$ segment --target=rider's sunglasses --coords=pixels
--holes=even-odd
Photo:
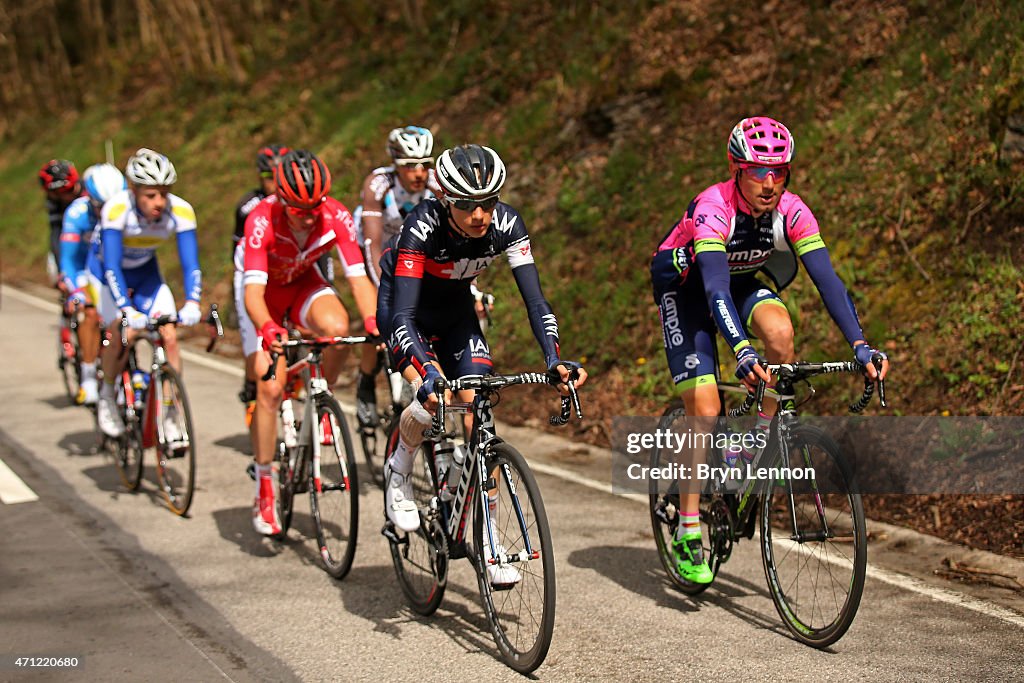
[[[424,168],[428,169],[433,167],[434,163],[434,158],[419,158],[417,159],[395,159],[395,165],[401,168]]]
[[[282,201],[281,203],[288,214],[298,217],[308,217],[315,214],[319,205],[311,207],[294,206],[286,202]]]
[[[274,177],[274,172],[272,171],[260,171],[260,173],[259,174],[261,178],[268,179],[273,179]]]
[[[784,182],[790,171],[790,165],[771,166],[749,165],[743,164],[739,166],[743,171],[745,175],[758,182],[763,182],[771,174],[775,183]]]
[[[472,212],[478,207],[482,208],[485,211],[492,211],[500,199],[497,195],[489,198],[481,200],[459,199],[451,200],[451,204],[458,210]]]

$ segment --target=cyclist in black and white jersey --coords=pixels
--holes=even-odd
[[[492,373],[493,364],[488,345],[482,335],[469,283],[501,255],[506,256],[528,312],[531,327],[543,353],[548,373],[562,382],[559,389],[567,391],[565,384],[574,370],[578,372],[577,386],[583,385],[587,375],[578,363],[560,359],[557,319],[542,291],[529,237],[521,215],[498,196],[505,179],[505,167],[495,151],[479,145],[465,145],[445,151],[438,159],[437,172],[440,196],[422,201],[405,219],[401,234],[389,242],[381,259],[382,275],[378,299],[377,322],[400,369],[417,390],[416,399],[402,412],[397,450],[387,459],[385,505],[388,518],[402,531],[414,531],[420,524],[409,475],[426,426],[439,401],[433,390],[436,378]],[[497,498],[491,498],[492,519],[496,518]],[[472,390],[461,394],[459,400],[472,401]]]
[[[417,126],[406,126],[391,130],[388,137],[387,151],[392,160],[391,165],[374,169],[364,180],[361,191],[361,204],[353,212],[357,233],[357,241],[364,253],[367,274],[376,286],[380,285],[380,258],[383,245],[401,231],[403,220],[423,199],[435,196],[438,190],[433,171],[433,136],[429,129]],[[360,427],[373,427],[376,419],[375,376],[379,370],[376,349],[367,343],[362,351],[356,397],[357,417]]]

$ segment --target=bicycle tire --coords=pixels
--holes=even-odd
[[[480,494],[473,522],[474,545],[473,554],[482,601],[495,640],[504,662],[519,673],[529,674],[542,664],[549,649],[553,635],[556,599],[554,555],[549,524],[537,482],[524,457],[508,443],[498,443],[490,449],[487,458],[487,472],[499,472],[491,481],[498,492],[497,517],[495,521],[496,542],[507,554],[520,559],[504,566],[518,571],[519,580],[510,585],[499,588],[493,585],[487,567],[495,564],[494,560],[488,561],[483,528],[483,506],[487,505],[488,492],[485,485],[479,487]]]
[[[689,595],[698,595],[707,589],[711,584],[702,584],[688,581],[679,574],[671,549],[671,545],[679,521],[680,499],[677,481],[670,484],[667,491],[662,492],[658,489],[659,481],[652,478],[650,482],[649,497],[649,508],[651,523],[660,562],[672,585]],[[708,519],[708,506],[709,496],[701,495],[700,513],[705,556],[709,561],[709,566],[716,575],[720,562],[711,562],[712,552]],[[682,402],[673,402],[666,409],[659,420],[658,429],[670,429],[675,421],[686,416]],[[651,468],[658,468],[664,465],[663,460],[664,455],[660,449],[654,448],[651,455]]]
[[[58,332],[58,368],[60,372],[65,395],[71,405],[79,405],[78,397],[80,382],[80,361],[78,349],[75,341],[74,332],[70,327],[66,326],[63,317]],[[68,339],[64,340],[65,329],[68,333]]]
[[[119,437],[115,439],[106,438],[112,445],[115,464],[123,484],[127,490],[132,492],[137,491],[141,483],[143,468],[143,457],[144,453],[142,427],[142,416],[134,410],[129,411],[125,405],[118,405],[125,427],[125,432]],[[125,397],[124,378],[130,375],[123,371],[117,378],[115,385],[116,396]]]
[[[796,639],[812,647],[823,648],[835,643],[847,632],[856,614],[862,595],[866,575],[867,541],[862,502],[849,466],[836,442],[819,428],[799,424],[790,431],[790,462],[780,464],[795,467],[815,467],[815,480],[778,479],[771,482],[771,488],[763,498],[760,531],[764,571],[774,604],[786,627]],[[819,536],[808,540],[807,534]],[[796,517],[797,529],[792,526]]]
[[[293,515],[295,499],[300,480],[305,477],[308,470],[306,448],[298,447],[287,448],[283,442],[279,442],[276,457],[278,465],[279,489],[277,499],[279,507],[279,518],[281,525],[281,532],[275,536],[283,540],[290,528]]]
[[[429,485],[425,487],[417,486],[414,476],[414,496],[421,512],[421,525],[417,531],[409,533],[393,528],[388,537],[392,560],[398,581],[411,609],[422,616],[430,616],[438,609],[446,591],[449,556],[447,545],[439,517],[435,511],[430,511],[430,499],[438,489],[437,471],[433,463],[432,443],[423,443],[416,459]],[[387,453],[393,452],[398,433],[397,425],[389,433]]]
[[[169,365],[164,365],[153,375],[151,389],[148,393],[151,400],[157,401],[156,410],[152,412],[155,422],[154,429],[157,436],[155,447],[158,483],[170,510],[180,516],[186,516],[194,498],[196,466],[196,443],[191,411],[184,385],[178,373]],[[165,419],[174,422],[180,438],[170,441],[165,428]]]
[[[342,579],[351,569],[358,536],[358,480],[352,442],[343,413],[335,398],[329,395],[316,398],[316,418],[313,424],[304,426],[313,430],[313,438],[320,440],[319,481],[313,467],[309,475],[312,479],[309,486],[312,515],[315,521],[319,551],[325,571],[336,579]],[[322,426],[324,418],[330,422],[331,438],[325,437]],[[339,449],[339,434],[342,440]]]
[[[387,436],[397,422],[398,416],[391,408],[386,412],[378,415],[378,425],[371,428],[360,426],[358,430],[361,448],[368,473],[372,482],[382,489],[384,484],[383,471]]]

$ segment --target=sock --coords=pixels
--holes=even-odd
[[[695,534],[699,536],[701,532],[700,527],[699,511],[681,512],[679,524],[676,533],[676,540],[678,540]]]
[[[358,383],[358,390],[368,392],[372,394],[375,389],[374,373],[366,374],[360,368],[359,372]]]
[[[255,479],[256,493],[256,497],[260,498],[260,487],[261,479],[265,478],[270,478],[272,474],[272,463],[264,464],[257,464],[255,465],[256,475]]]
[[[81,378],[83,382],[89,380],[95,380],[96,376],[96,368],[94,364],[90,363],[83,363],[81,367]]]
[[[431,416],[416,399],[404,409],[400,418],[398,443],[396,448],[389,460],[393,471],[403,474],[409,474],[412,470],[416,452],[423,440],[424,427],[431,424]],[[409,442],[415,440],[414,444]]]

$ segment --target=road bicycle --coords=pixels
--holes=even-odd
[[[76,405],[80,404],[81,360],[81,354],[77,331],[80,323],[78,313],[67,309],[67,298],[63,294],[60,298],[60,308],[61,312],[58,330],[58,351],[57,362],[60,373],[65,394],[71,404]]]
[[[395,366],[390,354],[384,349],[378,353],[378,365],[387,379],[387,401],[377,403],[379,407],[373,424],[358,426],[359,437],[367,468],[373,481],[383,488],[384,482],[383,475],[386,445],[398,423],[402,410],[411,402],[413,394],[411,386],[403,377]],[[479,323],[483,332],[493,325],[491,311],[496,300],[493,294],[474,289],[474,298],[482,304],[485,317],[480,319]]]
[[[284,394],[279,413],[281,438],[275,456],[279,474],[280,490],[277,497],[281,524],[280,538],[285,537],[291,523],[296,495],[309,491],[311,514],[315,523],[318,546],[324,569],[334,578],[342,580],[352,566],[358,535],[358,481],[353,447],[346,419],[324,376],[322,366],[324,349],[334,345],[366,343],[367,337],[301,337],[282,341],[281,345],[292,357],[288,362]],[[266,381],[276,377],[278,354],[272,352],[270,368],[261,380]]]
[[[766,449],[748,469],[766,475],[748,478],[736,492],[729,490],[724,479],[710,479],[700,499],[700,516],[705,557],[715,576],[741,538],[753,538],[756,529],[759,533],[763,568],[772,600],[787,629],[800,642],[822,649],[843,637],[856,615],[865,582],[867,551],[867,540],[861,496],[851,466],[833,438],[816,426],[800,423],[794,402],[794,385],[821,374],[864,371],[854,362],[799,363],[761,365],[778,377],[774,393],[780,405],[772,421]],[[679,521],[680,498],[678,480],[670,484],[667,491],[659,491],[653,480],[650,493],[650,517],[661,563],[673,584],[687,594],[698,595],[710,585],[689,582],[678,573],[670,547]],[[761,380],[756,392],[748,395],[740,408],[728,412],[731,418],[748,413],[755,404],[760,411],[767,385]],[[673,406],[660,418],[659,429],[671,429],[686,415],[682,406]],[[853,413],[865,409],[874,392],[876,383],[866,377],[863,395],[849,407]],[[725,471],[725,458],[720,448],[711,447],[708,463]],[[666,466],[670,454],[657,448],[651,454],[651,468]],[[722,391],[747,391],[742,385],[721,384]],[[883,380],[877,383],[882,407],[886,405]]]
[[[121,317],[121,342],[128,359],[124,369],[115,380],[115,392],[118,410],[125,427],[123,434],[115,439],[104,436],[104,442],[112,452],[118,472],[126,488],[131,491],[138,490],[142,479],[144,455],[147,449],[154,449],[158,486],[169,508],[180,517],[187,514],[194,498],[196,469],[196,443],[192,415],[184,383],[179,373],[169,364],[160,330],[164,326],[177,324],[176,315],[165,315],[148,321],[146,327],[130,345],[127,340],[128,319]],[[149,363],[141,361],[138,355],[138,342],[144,338],[151,348]],[[206,321],[223,335],[215,305]]]
[[[476,391],[473,403],[440,403],[417,459],[420,477],[414,478],[414,498],[418,506],[421,523],[418,531],[407,533],[395,527],[386,517],[382,533],[388,540],[397,577],[412,610],[429,617],[439,607],[446,588],[450,560],[468,557],[475,570],[484,609],[503,661],[518,672],[531,673],[545,660],[553,632],[556,588],[551,534],[538,484],[524,456],[496,435],[493,412],[500,390],[511,385],[556,384],[546,373],[523,373],[512,375],[466,376],[453,381],[437,380],[434,389],[438,396],[444,396],[444,389]],[[474,415],[467,445],[456,446],[450,461],[443,455],[450,451],[455,434],[445,430],[447,412]],[[567,423],[573,408],[579,420],[583,418],[574,383],[578,375],[574,370],[568,396],[563,397],[560,414],[549,418],[552,425]],[[399,436],[397,428],[391,435],[388,452],[392,452]]]

